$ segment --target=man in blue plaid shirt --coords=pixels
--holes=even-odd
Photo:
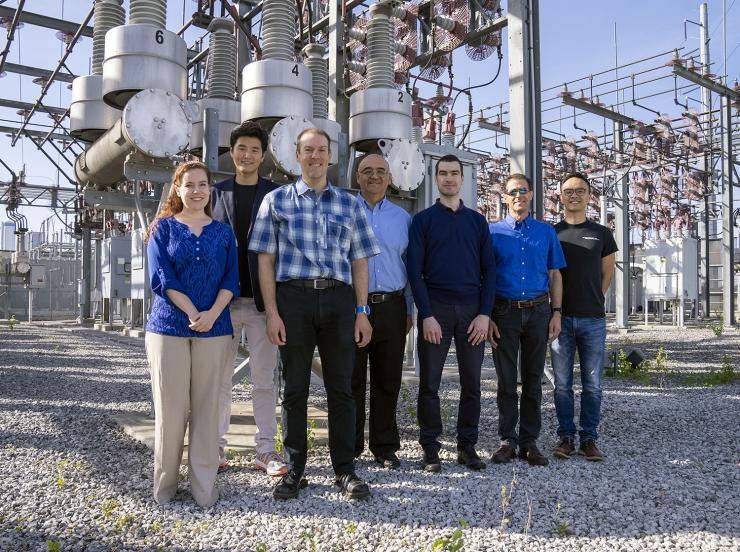
[[[352,195],[327,183],[327,171],[331,153],[329,136],[322,130],[314,128],[302,131],[297,140],[297,157],[303,174],[295,183],[281,187],[265,196],[254,224],[249,249],[258,253],[259,275],[265,307],[268,339],[280,348],[285,386],[283,397],[283,438],[285,458],[290,468],[272,492],[276,499],[294,498],[308,484],[303,475],[307,457],[307,403],[314,348],[318,346],[329,407],[329,447],[337,485],[348,498],[366,498],[370,493],[368,485],[357,477],[354,471],[355,405],[351,389],[351,379],[355,356],[355,346],[364,347],[372,336],[367,303],[368,279],[367,258],[378,254],[380,249],[363,210]]]

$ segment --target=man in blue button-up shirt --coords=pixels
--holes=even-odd
[[[535,220],[529,213],[529,203],[532,197],[531,183],[524,174],[511,174],[505,184],[505,199],[508,209],[506,219],[489,225],[499,274],[496,283],[496,299],[489,331],[498,379],[497,397],[501,445],[491,459],[496,463],[505,463],[514,458],[519,444],[519,456],[533,465],[548,465],[548,460],[536,447],[541,427],[541,385],[547,348],[547,344],[557,338],[560,329],[562,282],[559,270],[566,265],[561,246],[554,229],[551,225]],[[517,361],[521,353],[522,396],[520,402],[517,392]],[[516,430],[518,419],[520,428]]]
[[[260,286],[265,306],[267,335],[271,342],[280,347],[285,385],[283,397],[283,438],[285,458],[290,469],[273,491],[273,496],[278,499],[294,498],[307,483],[303,476],[307,458],[306,426],[311,364],[316,346],[321,357],[323,378],[328,400],[329,448],[337,484],[345,495],[351,498],[364,498],[370,494],[368,486],[355,475],[353,459],[355,406],[351,390],[351,379],[355,358],[355,346],[365,347],[370,340],[372,331],[368,318],[367,293],[368,275],[367,258],[379,254],[379,248],[363,210],[352,195],[331,185],[327,179],[328,164],[331,156],[329,135],[321,129],[311,127],[298,135],[296,155],[303,173],[296,183],[284,186],[266,195],[259,209],[250,240],[250,250],[258,252]]]
[[[366,413],[366,395],[368,358],[370,363],[369,449],[378,463],[389,469],[396,469],[401,465],[396,453],[400,448],[400,441],[396,420],[397,401],[399,396],[406,335],[411,325],[412,299],[406,273],[405,260],[411,216],[405,211],[385,197],[392,178],[389,165],[381,155],[369,154],[359,161],[356,179],[362,192],[357,196],[357,203],[363,208],[380,246],[380,254],[368,260],[370,320],[374,332],[368,347],[358,347],[352,383],[352,389],[356,404],[355,456],[360,456],[364,447],[364,432]]]

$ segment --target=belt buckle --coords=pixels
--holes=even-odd
[[[312,281],[314,290],[322,290],[327,288],[328,286],[328,281],[324,279],[316,279]]]
[[[370,304],[374,304],[381,303],[382,301],[382,294],[371,294],[369,297],[369,302]]]

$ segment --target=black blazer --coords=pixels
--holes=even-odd
[[[230,225],[236,235],[235,222],[236,218],[234,196],[235,178],[231,177],[216,184],[211,189],[211,202],[212,218]],[[267,179],[259,177],[257,185],[257,191],[252,211],[249,215],[251,220],[248,238],[250,240],[255,219],[265,195],[273,190],[277,189],[279,185]],[[256,253],[248,251],[248,263],[256,309],[263,313],[264,305],[259,285],[258,264],[258,258]]]

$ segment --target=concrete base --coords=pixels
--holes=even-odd
[[[245,403],[241,402],[232,404],[231,423],[226,437],[228,442],[227,451],[242,454],[255,451],[255,435],[256,431],[251,402]],[[118,424],[125,433],[153,450],[154,446],[154,419],[140,413],[129,413],[112,416],[113,420]],[[313,431],[316,444],[328,444],[328,431],[327,414],[323,410],[308,406],[308,419],[314,421],[316,426]],[[183,457],[183,463],[187,463],[187,450],[188,436],[186,431],[185,442],[185,451]],[[276,418],[280,423],[280,408],[276,407]]]

